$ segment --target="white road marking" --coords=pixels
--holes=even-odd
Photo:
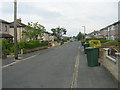
[[[2,68],[5,68],[15,64],[21,62],[32,58],[38,55],[34,55],[32,56],[24,59],[18,60],[15,61],[15,62],[2,66]]]
[[[80,53],[80,46],[78,49],[78,53],[76,57],[75,67],[74,70],[72,79],[71,88],[77,88],[77,79],[78,75],[79,65]]]

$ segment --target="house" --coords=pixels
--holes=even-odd
[[[88,39],[102,39],[106,37],[99,32],[101,31],[95,31],[94,29],[94,31],[87,35],[86,36],[85,38]]]
[[[44,32],[43,37],[42,35],[42,40],[46,41],[50,41],[50,33],[48,32]]]
[[[10,33],[9,35],[10,23],[4,20],[0,19],[0,38],[4,38],[8,40],[9,42],[13,42],[13,37]]]
[[[91,35],[100,35],[100,31],[95,31],[94,29],[94,31],[89,34]]]
[[[53,41],[57,38],[50,33],[46,31],[47,32],[44,32],[42,39],[42,40],[47,41]]]
[[[120,21],[118,21],[112,24],[107,26],[107,27],[100,29],[100,34],[106,37],[106,39],[110,40],[114,40],[118,39],[120,34],[120,30],[118,29],[120,26]]]
[[[103,27],[100,31],[101,36],[102,34],[107,40],[108,38],[108,30],[106,26],[104,29]]]
[[[21,22],[21,19],[17,19],[17,40],[20,41],[22,37],[22,32],[26,26],[26,25]],[[10,33],[13,37],[14,35],[14,22],[11,22],[10,24],[9,35]]]

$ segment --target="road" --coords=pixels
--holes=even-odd
[[[36,52],[28,54],[27,56],[31,56],[31,58],[24,59],[19,62],[14,64],[14,65],[3,68],[3,88],[116,88],[118,87],[118,83],[117,82],[109,72],[101,66],[93,67],[88,67],[87,64],[86,56],[83,51],[83,46],[82,48],[79,42],[71,42],[63,45]]]
[[[75,70],[74,72],[75,67],[76,57],[78,56],[78,52],[80,44],[77,42],[71,42],[73,43],[69,43],[56,47],[52,48],[48,48],[50,49],[44,51],[44,53],[42,53],[38,52],[37,56],[34,57],[25,61],[20,62],[8,67],[4,68],[3,71],[3,88],[62,88],[70,88],[72,84],[74,81],[73,74],[74,76]]]

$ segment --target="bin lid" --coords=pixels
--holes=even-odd
[[[100,48],[98,47],[87,47],[84,49],[90,50]]]
[[[90,43],[85,43],[85,45],[88,45]]]

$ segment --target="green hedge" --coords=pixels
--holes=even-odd
[[[38,47],[47,46],[48,46],[48,41],[44,41],[34,40],[32,41],[23,41],[25,42],[21,41],[23,42],[18,42],[18,53],[20,53],[21,49],[30,49]],[[14,53],[14,43],[7,43],[9,42],[5,39],[1,39],[0,41],[2,44],[0,45],[2,45],[0,49],[2,50],[2,52],[7,54],[10,55]]]
[[[112,40],[100,40],[101,43],[105,43],[110,41]]]
[[[120,42],[120,40],[100,40],[101,43],[105,43],[111,41],[115,41]]]
[[[48,41],[41,41],[41,42],[37,40],[33,40],[35,41],[30,41],[20,42],[18,43],[19,49],[30,49],[43,46],[48,46]]]

